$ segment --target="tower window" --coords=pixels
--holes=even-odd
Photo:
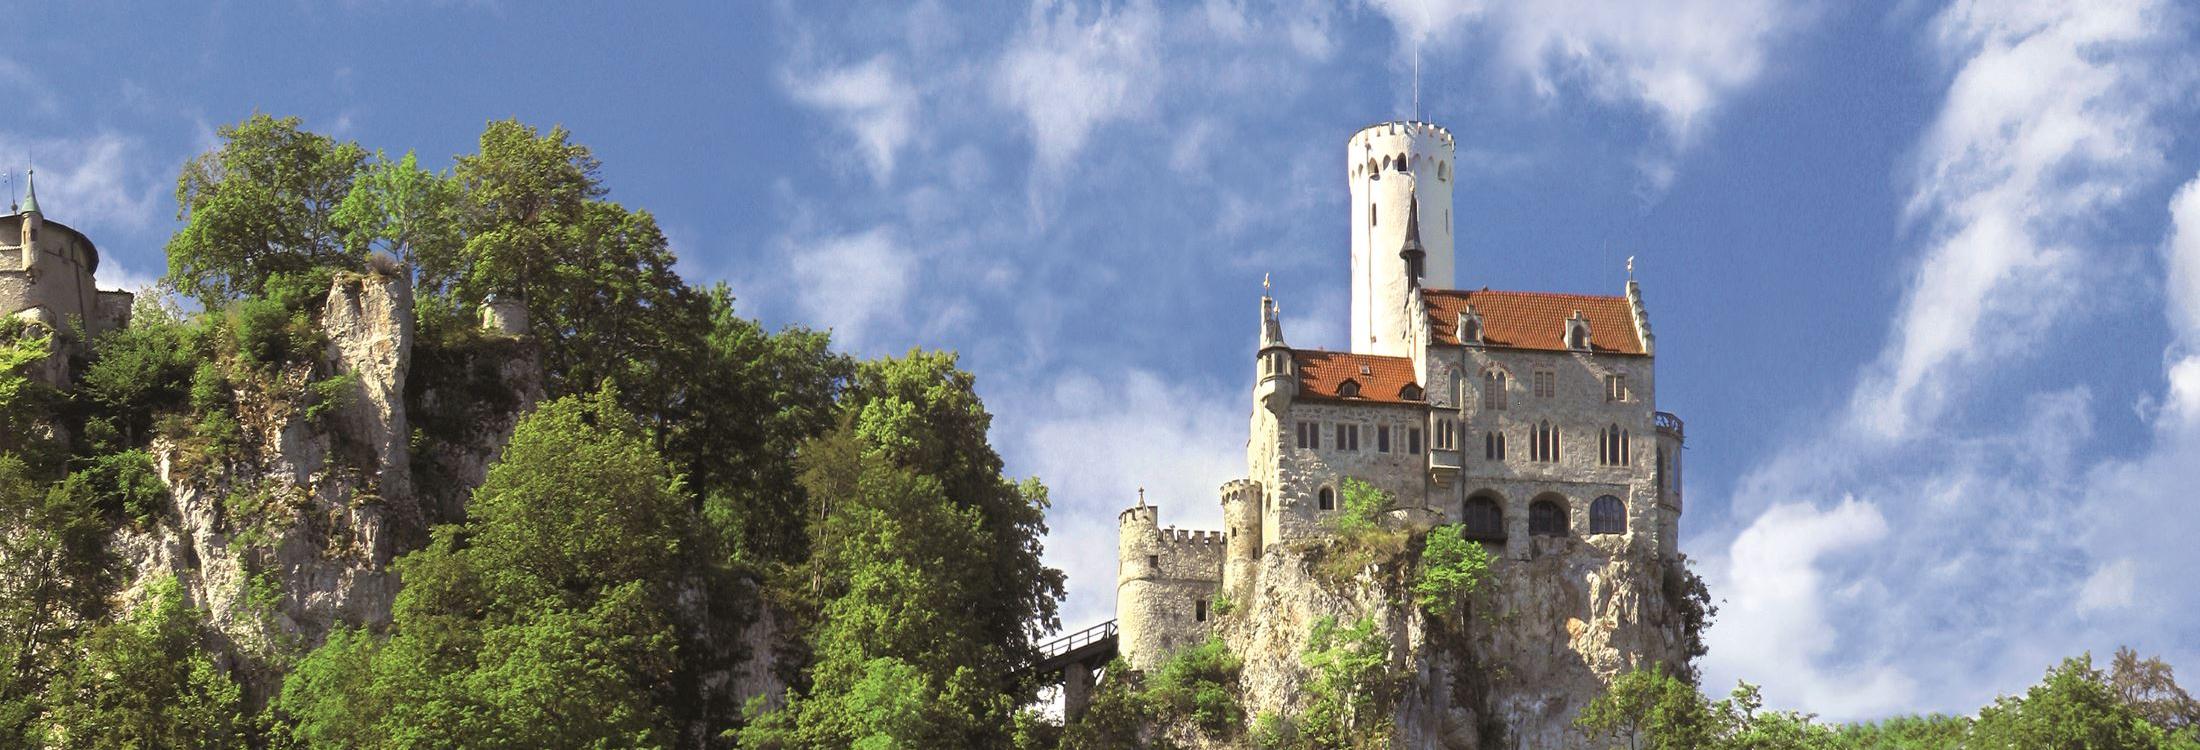
[[[1555,372],[1547,369],[1538,369],[1532,373],[1534,395],[1539,398],[1549,399],[1555,397]]]
[[[1531,460],[1548,463],[1557,461],[1559,453],[1558,444],[1558,431],[1547,419],[1534,426],[1531,437]]]
[[[1485,434],[1485,451],[1487,460],[1501,461],[1506,458],[1505,436],[1502,431],[1490,431]]]
[[[1613,402],[1624,402],[1628,400],[1628,391],[1625,374],[1607,374],[1605,378],[1607,400]]]
[[[1381,426],[1376,429],[1377,447],[1377,451],[1383,453],[1389,453],[1392,451],[1391,442],[1391,432],[1392,428],[1389,426]]]
[[[1485,386],[1483,396],[1483,408],[1487,410],[1504,410],[1507,405],[1507,396],[1506,391],[1509,379],[1503,371],[1494,369],[1485,373]]]
[[[1617,534],[1624,533],[1626,529],[1626,522],[1624,504],[1619,498],[1606,494],[1593,501],[1591,508],[1591,534]]]
[[[1207,599],[1198,599],[1195,603],[1195,622],[1206,622],[1208,615],[1209,603]]]
[[[1422,451],[1422,431],[1419,427],[1408,428],[1408,453],[1415,455],[1419,455]]]
[[[1318,497],[1318,509],[1326,511],[1335,509],[1335,493],[1331,488],[1325,487],[1319,490]]]
[[[1530,534],[1540,536],[1566,536],[1568,527],[1567,512],[1564,499],[1555,495],[1546,495],[1534,502],[1530,508]]]
[[[1149,567],[1158,569],[1159,566],[1158,555],[1148,555],[1147,558]]]

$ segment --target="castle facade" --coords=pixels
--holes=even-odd
[[[1498,556],[1497,576],[1514,563],[1562,556],[1586,569],[1623,556],[1678,562],[1683,431],[1680,419],[1655,410],[1654,339],[1639,286],[1631,277],[1616,296],[1456,289],[1452,200],[1454,136],[1442,127],[1422,122],[1389,122],[1366,128],[1349,139],[1345,166],[1351,193],[1351,338],[1348,352],[1293,348],[1287,343],[1276,301],[1264,292],[1261,302],[1245,476],[1220,488],[1225,528],[1216,531],[1161,528],[1158,508],[1140,500],[1120,515],[1117,614],[1121,652],[1134,669],[1149,669],[1176,649],[1203,641],[1214,626],[1218,596],[1244,602],[1265,557],[1280,546],[1319,538],[1344,506],[1341,483],[1350,477],[1369,482],[1396,497],[1390,515],[1417,524],[1455,523]]]

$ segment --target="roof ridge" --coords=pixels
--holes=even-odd
[[[1625,295],[1609,295],[1568,292],[1559,292],[1524,290],[1480,289],[1450,289],[1431,288],[1423,290],[1427,293],[1454,296],[1464,296],[1472,294],[1491,294],[1575,298],[1609,300],[1626,300]]]

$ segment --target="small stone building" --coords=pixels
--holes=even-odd
[[[39,376],[56,385],[66,382],[70,357],[81,354],[99,334],[127,326],[135,296],[129,292],[97,290],[94,279],[100,260],[98,250],[86,235],[62,223],[45,219],[38,205],[34,183],[27,179],[25,200],[13,213],[0,218],[0,314],[11,315],[55,336],[55,354]]]

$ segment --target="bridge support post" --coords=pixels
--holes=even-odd
[[[1074,722],[1081,718],[1090,704],[1095,681],[1093,671],[1090,665],[1084,662],[1073,662],[1063,667],[1062,676],[1065,721]]]

